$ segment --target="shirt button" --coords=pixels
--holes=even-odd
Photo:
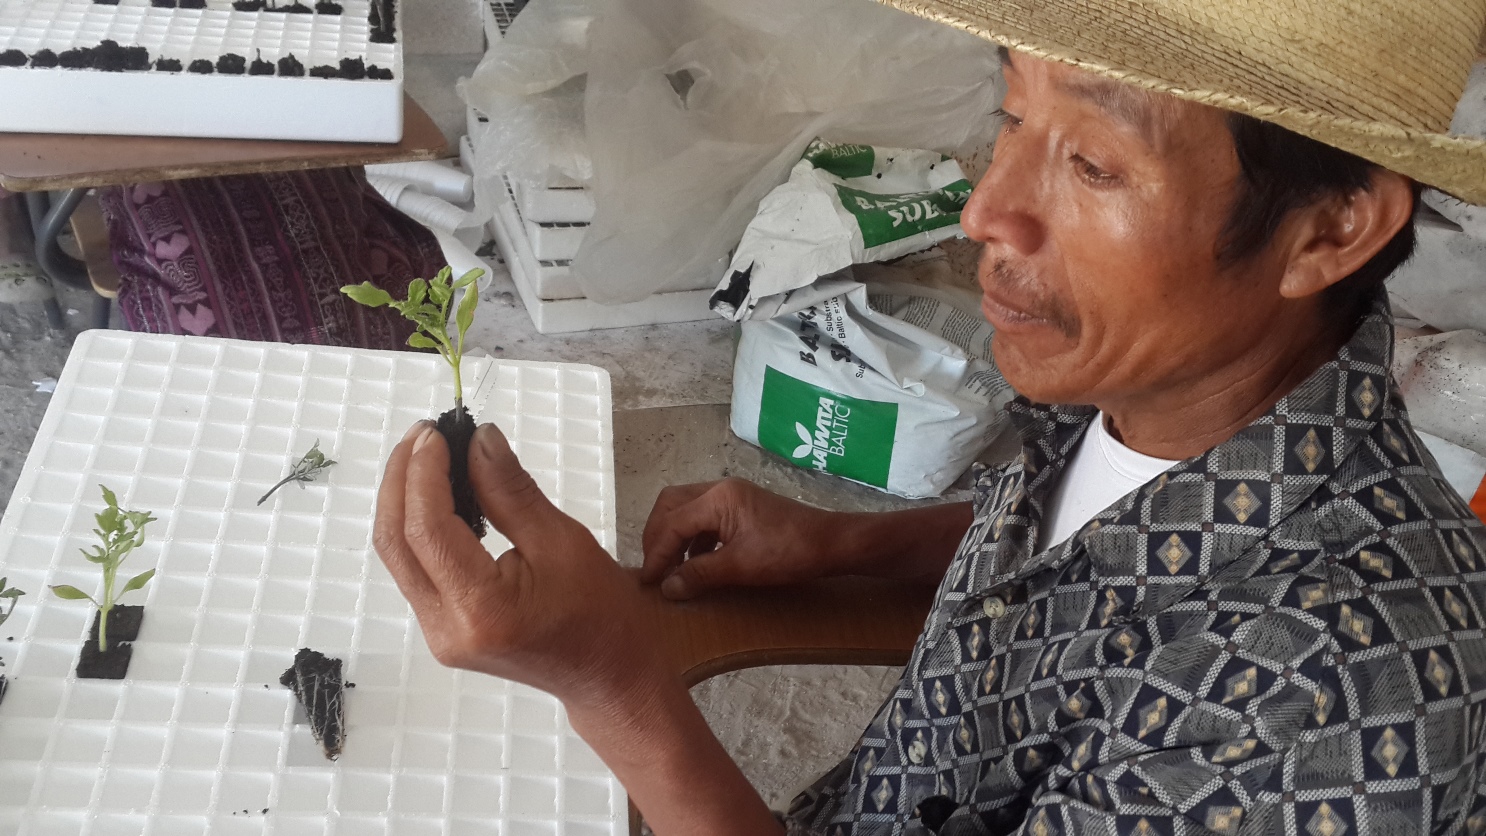
[[[983,600],[983,609],[986,616],[994,619],[1002,617],[1006,612],[1007,607],[1004,601],[997,597],[991,596]]]

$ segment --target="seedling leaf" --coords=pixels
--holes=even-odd
[[[390,305],[394,301],[392,296],[384,290],[367,281],[361,284],[343,287],[340,290],[354,301],[373,308]]]
[[[130,579],[125,585],[120,593],[120,596],[134,590],[143,588],[155,575],[156,569],[152,568]]]
[[[83,600],[94,601],[91,596],[70,585],[54,585],[49,587],[57,597],[69,600]]]
[[[407,299],[400,301],[368,282],[341,288],[342,292],[354,300],[372,307],[390,306],[415,325],[418,331],[407,340],[410,347],[437,350],[452,369],[456,409],[464,404],[460,364],[463,353],[465,336],[472,323],[478,299],[476,282],[485,271],[478,269],[469,271],[456,280],[452,280],[452,268],[446,266],[431,280],[416,279],[408,284]],[[450,309],[455,289],[466,289],[454,316],[455,335],[449,333]]]

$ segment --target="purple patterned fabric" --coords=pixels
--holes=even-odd
[[[413,278],[432,276],[445,262],[433,234],[389,205],[367,183],[360,167],[271,174],[216,177],[100,189],[99,196],[108,228],[113,258],[121,276],[118,301],[126,327],[133,331],[217,336],[251,340],[393,349],[404,347],[412,326],[389,309],[365,309],[338,292],[341,286],[367,280],[399,296]]]

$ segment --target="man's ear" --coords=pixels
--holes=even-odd
[[[1413,217],[1414,193],[1412,183],[1406,176],[1378,168],[1372,173],[1370,189],[1355,191],[1349,198],[1325,201],[1292,214],[1292,252],[1280,288],[1281,295],[1293,300],[1319,293],[1356,272],[1388,244]]]

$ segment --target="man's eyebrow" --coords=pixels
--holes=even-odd
[[[1095,78],[1079,78],[1058,83],[1059,88],[1070,95],[1085,100],[1132,128],[1153,148],[1161,148],[1165,143],[1167,131],[1166,115],[1149,93],[1118,82]]]

